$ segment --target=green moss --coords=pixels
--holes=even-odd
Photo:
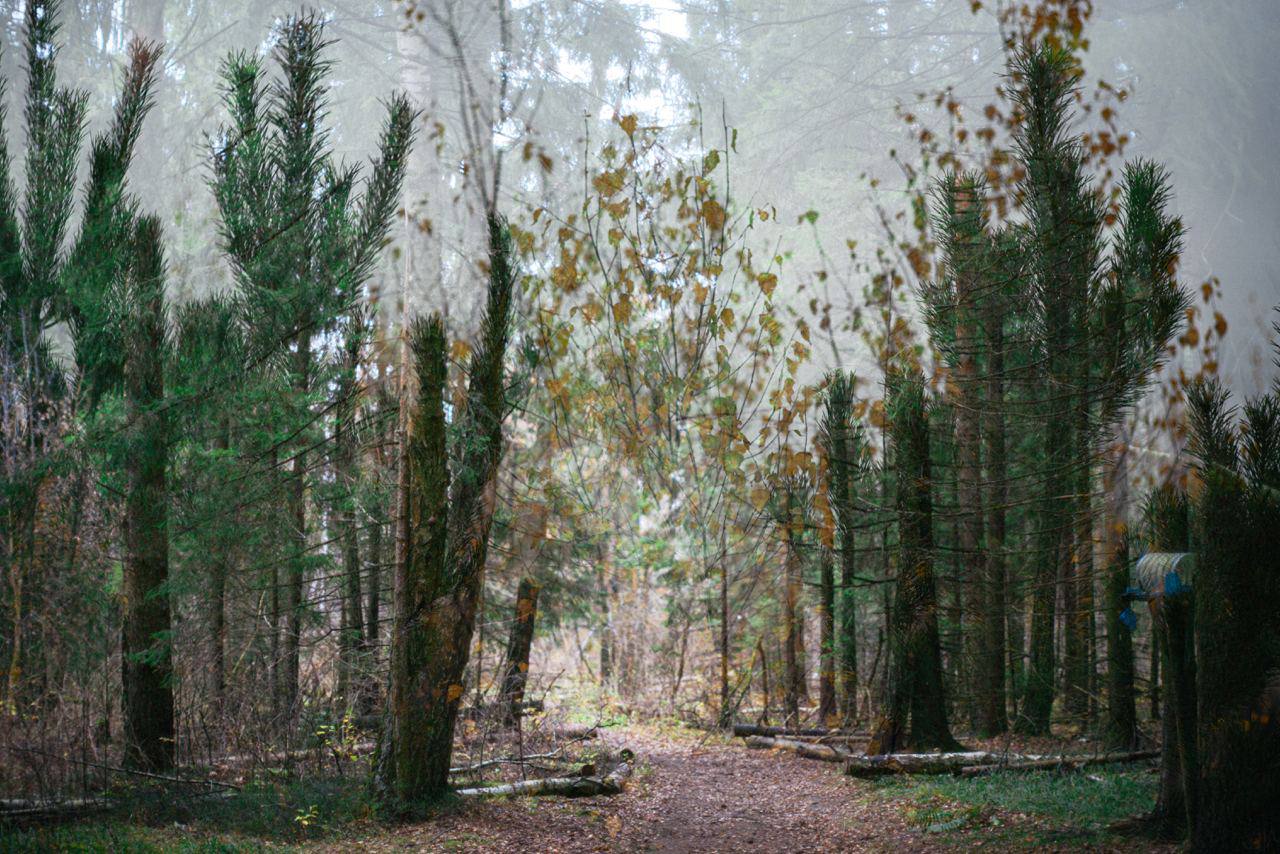
[[[994,834],[1013,843],[1069,838],[1079,841],[1108,839],[1107,825],[1150,809],[1159,780],[1145,766],[1121,765],[1094,768],[1085,773],[1036,772],[995,774],[971,779],[944,777],[897,777],[875,784],[879,794],[909,798],[905,816],[913,827],[923,832],[939,834],[940,838],[980,829],[984,840]],[[1032,838],[1025,838],[1027,829],[1002,817],[1006,812],[1028,815],[1036,829]]]

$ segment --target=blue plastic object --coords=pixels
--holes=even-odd
[[[1166,596],[1179,594],[1183,589],[1182,583],[1177,571],[1169,571],[1164,578],[1164,593]]]
[[[1135,612],[1130,608],[1126,607],[1120,614],[1119,617],[1121,624],[1131,631],[1136,629],[1138,620]]]

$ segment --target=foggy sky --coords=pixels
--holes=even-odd
[[[514,3],[516,64],[521,84],[520,131],[553,153],[558,165],[548,182],[523,181],[518,171],[506,182],[505,206],[572,201],[584,133],[627,111],[687,137],[691,103],[701,106],[708,134],[725,120],[741,132],[734,178],[742,204],[776,203],[784,225],[809,208],[820,210],[818,233],[825,246],[842,246],[848,236],[874,246],[871,201],[894,204],[904,190],[886,152],[912,150],[893,105],[948,85],[970,106],[988,100],[1002,61],[993,19],[956,0],[873,0],[781,3],[741,0],[527,0]],[[1222,368],[1238,391],[1253,392],[1275,371],[1264,348],[1273,305],[1279,303],[1280,171],[1273,152],[1280,116],[1279,4],[1271,0],[1098,0],[1087,61],[1091,73],[1127,85],[1135,93],[1120,110],[1124,127],[1136,136],[1128,153],[1160,160],[1172,171],[1177,210],[1189,228],[1182,277],[1192,288],[1211,275],[1220,277],[1230,330]],[[183,296],[227,286],[207,186],[207,135],[215,132],[221,115],[216,69],[229,50],[263,48],[272,20],[297,9],[292,3],[239,0],[100,0],[65,4],[61,78],[90,90],[93,126],[106,120],[128,33],[162,36],[169,48],[158,111],[144,134],[134,187],[168,224],[173,290]],[[465,257],[472,234],[456,175],[458,82],[453,61],[428,24],[406,35],[401,8],[389,3],[347,0],[314,4],[331,19],[336,85],[330,94],[335,150],[349,160],[370,154],[384,97],[407,82],[429,90],[412,93],[446,128],[438,162],[406,190],[408,199],[430,198],[444,252]],[[20,145],[21,2],[2,2],[10,145]],[[492,56],[497,32],[491,8],[453,0],[474,58]],[[786,237],[802,255],[813,239],[794,225]],[[884,179],[873,191],[863,173]]]

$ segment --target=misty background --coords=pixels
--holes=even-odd
[[[977,111],[990,100],[1004,61],[995,13],[958,0],[810,0],[782,3],[760,0],[514,0],[505,11],[480,0],[425,0],[418,4],[333,1],[311,5],[243,0],[85,0],[65,3],[61,73],[90,92],[91,130],[105,122],[131,35],[164,40],[166,56],[157,109],[148,123],[131,181],[146,205],[166,222],[174,297],[186,298],[229,286],[230,276],[213,237],[218,228],[207,183],[210,144],[223,114],[218,68],[231,51],[267,51],[272,22],[300,8],[313,8],[328,20],[334,69],[330,103],[334,149],[354,162],[371,153],[387,95],[401,88],[425,111],[405,193],[407,215],[378,277],[382,294],[407,292],[411,309],[444,308],[457,334],[466,334],[478,285],[472,266],[482,235],[476,165],[502,163],[501,208],[518,221],[538,206],[564,211],[581,204],[583,166],[627,113],[664,130],[671,151],[725,146],[737,131],[730,172],[738,205],[776,209],[773,246],[792,254],[779,283],[784,292],[828,265],[847,289],[828,292],[837,315],[859,299],[858,273],[845,248],[853,240],[863,258],[883,241],[876,211],[901,209],[909,202],[905,177],[889,153],[910,160],[917,148],[896,107],[916,104],[917,95],[950,89],[964,109]],[[1132,92],[1119,106],[1119,127],[1133,137],[1124,155],[1155,158],[1171,169],[1177,210],[1188,227],[1181,278],[1193,289],[1212,276],[1221,280],[1220,307],[1230,326],[1221,352],[1222,375],[1238,393],[1255,393],[1275,374],[1266,342],[1271,307],[1280,301],[1277,255],[1280,176],[1273,159],[1280,103],[1280,8],[1271,0],[1099,0],[1088,30],[1087,72]],[[4,2],[3,9],[9,133],[19,140],[22,2]],[[837,345],[841,361],[859,362],[851,336]],[[819,363],[837,359],[831,348],[817,348]],[[490,140],[473,132],[480,125],[498,128]]]

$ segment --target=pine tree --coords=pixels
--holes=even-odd
[[[1027,176],[1022,181],[1027,221],[1024,240],[1036,326],[1036,340],[1043,362],[1043,486],[1038,505],[1038,525],[1032,595],[1031,649],[1020,728],[1030,733],[1047,734],[1055,689],[1054,631],[1058,574],[1069,567],[1072,514],[1068,511],[1073,484],[1072,449],[1080,404],[1078,380],[1081,341],[1087,322],[1087,300],[1100,255],[1099,234],[1104,215],[1087,176],[1080,141],[1069,132],[1074,79],[1073,59],[1067,52],[1045,47],[1018,55],[1013,66],[1016,85],[1012,99],[1024,116],[1014,142]]]
[[[64,252],[75,195],[77,164],[83,140],[87,95],[57,86],[58,4],[49,2],[27,3],[25,25],[28,83],[26,102],[26,192],[20,216],[10,178],[7,140],[0,140],[0,277],[5,351],[23,367],[22,383],[29,419],[50,422],[59,409],[88,419],[93,450],[106,450],[108,463],[124,472],[125,536],[122,588],[122,679],[126,763],[159,770],[173,765],[175,737],[169,637],[167,468],[170,454],[165,407],[166,316],[160,231],[157,220],[140,216],[126,181],[141,126],[153,103],[159,46],[138,39],[130,44],[128,64],[110,125],[91,140],[88,177],[79,228]],[[61,322],[70,330],[74,357],[74,383],[67,383],[49,354],[44,334]],[[34,529],[36,509],[19,503],[5,523]],[[118,394],[123,395],[125,424],[115,425],[103,400]],[[10,667],[9,702],[13,702],[21,666],[15,658]],[[32,553],[9,556],[28,565],[15,570],[29,573]],[[34,499],[37,489],[17,489],[18,495]]]
[[[283,604],[273,598],[272,619],[276,709],[288,717],[296,708],[304,600],[304,579],[311,562],[307,493],[311,479],[310,447],[315,444],[326,387],[325,366],[317,352],[324,334],[334,330],[358,297],[382,246],[399,196],[415,114],[401,94],[390,98],[378,150],[362,195],[357,198],[360,169],[334,162],[325,125],[327,80],[331,67],[323,22],[315,13],[288,18],[277,28],[274,55],[282,76],[268,84],[261,56],[243,53],[230,56],[223,67],[229,123],[215,142],[213,188],[220,212],[224,246],[233,261],[249,315],[249,359],[273,364],[283,395],[275,431],[282,438],[272,449],[274,456],[285,450],[291,463],[286,482],[284,574],[271,582],[273,593],[283,593]]]
[[[158,220],[149,217],[137,220],[126,296],[126,347],[123,370],[126,429],[124,460],[127,484],[124,527],[125,551],[122,591],[122,650],[125,757],[129,765],[154,770],[168,770],[175,762],[176,737],[170,629],[168,498],[167,474],[171,448],[165,385],[166,321],[161,233]]]
[[[887,377],[890,444],[896,476],[895,505],[898,532],[897,577],[889,629],[890,662],[887,708],[871,739],[868,754],[892,753],[909,743],[913,748],[950,750],[958,747],[948,724],[938,624],[938,603],[934,573],[933,492],[929,447],[928,409],[922,377],[916,367],[898,367]]]
[[[518,274],[510,230],[498,217],[489,217],[489,283],[480,341],[469,362],[466,396],[454,419],[451,447],[446,445],[444,413],[445,360],[443,327],[438,318],[416,324],[411,340],[420,391],[403,460],[406,548],[397,567],[395,615],[391,639],[392,671],[386,723],[374,772],[374,788],[389,805],[401,807],[436,799],[446,793],[455,726],[464,690],[463,678],[470,653],[497,495],[497,472],[503,449],[503,426],[508,404],[504,364]]]
[[[1122,523],[1114,522],[1120,529],[1109,533],[1116,538],[1119,543],[1111,555],[1111,563],[1106,568],[1104,606],[1106,610],[1107,672],[1106,712],[1103,735],[1106,749],[1122,751],[1136,749],[1139,733],[1137,725],[1134,685],[1134,657],[1132,631],[1122,621],[1121,616],[1127,606],[1124,595],[1128,585],[1130,571],[1129,546],[1127,532]]]
[[[1275,571],[1275,556],[1280,549],[1280,388],[1244,405],[1243,424],[1238,426],[1225,389],[1215,380],[1195,386],[1188,395],[1191,426],[1191,450],[1202,486],[1194,501],[1192,530],[1198,561],[1194,583],[1197,733],[1193,743],[1198,751],[1191,815],[1191,844],[1194,851],[1273,850],[1280,845],[1280,815],[1275,808],[1275,770],[1280,760],[1280,628],[1280,574]]]
[[[1155,604],[1153,630],[1158,639],[1166,690],[1161,718],[1162,737],[1161,776],[1157,807],[1153,815],[1161,835],[1170,838],[1182,837],[1189,827],[1195,810],[1195,734],[1194,661],[1191,608],[1184,596],[1164,596]],[[1146,514],[1152,552],[1187,552],[1191,547],[1190,508],[1186,495],[1167,483],[1152,494],[1147,503]]]
[[[854,416],[855,377],[850,373],[835,371],[827,376],[820,439],[827,462],[827,479],[828,501],[836,520],[837,547],[840,564],[837,637],[836,644],[842,719],[847,727],[858,719],[857,696],[859,688],[857,626],[857,610],[858,560],[856,538],[865,516],[859,509],[858,487],[869,467],[869,448],[862,425]]]
[[[1047,734],[1054,697],[1057,656],[1054,649],[1057,579],[1062,576],[1066,615],[1068,707],[1080,714],[1084,708],[1092,582],[1092,460],[1101,438],[1134,401],[1166,353],[1166,346],[1181,321],[1187,297],[1176,281],[1176,260],[1181,247],[1182,223],[1167,214],[1168,175],[1156,165],[1140,161],[1124,168],[1121,221],[1112,243],[1110,263],[1106,258],[1105,212],[1092,178],[1086,173],[1083,146],[1070,130],[1076,76],[1073,58],[1061,49],[1045,46],[1019,52],[1012,65],[1013,100],[1024,119],[1015,134],[1015,148],[1026,173],[1020,184],[1027,221],[1019,228],[1019,265],[1025,272],[1033,352],[1041,365],[1041,391],[1036,401],[1042,430],[1032,594],[1031,652],[1018,728],[1029,733]]]

